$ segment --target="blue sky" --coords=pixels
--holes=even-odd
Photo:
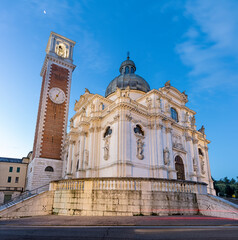
[[[73,73],[69,117],[74,115],[73,105],[87,87],[92,93],[104,94],[107,86],[111,80],[119,74],[120,63],[125,60],[127,51],[130,51],[130,55],[137,67],[137,73],[146,79],[152,88],[162,87],[166,81],[171,80],[172,85],[182,91],[186,90],[189,97],[188,106],[197,112],[196,119],[198,129],[203,124],[206,129],[207,138],[212,141],[209,147],[210,163],[213,177],[217,179],[227,176],[231,178],[238,176],[238,159],[237,155],[238,141],[238,129],[237,125],[238,113],[238,43],[238,1],[234,0],[179,1],[161,0],[142,1],[138,0],[90,0],[74,1],[38,0],[16,1],[1,0],[0,17],[0,43],[1,49],[0,72],[0,110],[0,156],[11,157],[24,157],[32,149],[39,99],[41,84],[40,71],[44,60],[47,41],[52,30],[77,42],[74,51],[74,64],[78,66]]]

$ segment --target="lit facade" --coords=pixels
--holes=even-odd
[[[206,137],[203,126],[198,131],[196,128],[195,115],[197,113],[185,106],[188,101],[187,96],[185,92],[181,92],[171,85],[169,80],[162,88],[150,90],[149,84],[141,77],[135,74],[136,68],[135,64],[129,58],[120,65],[120,75],[109,84],[104,97],[100,95],[90,93],[87,88],[85,92],[75,104],[75,114],[70,121],[70,130],[64,145],[63,154],[64,163],[63,166],[63,178],[80,178],[85,177],[89,178],[96,177],[132,177],[155,178],[187,180],[207,183],[207,189],[208,193],[214,194],[213,183],[210,170],[208,151],[208,145],[210,142]]]

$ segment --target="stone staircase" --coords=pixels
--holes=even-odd
[[[47,185],[42,186],[31,191],[26,191],[24,192],[20,195],[12,199],[6,203],[0,206],[0,211],[2,211],[21,202],[33,197],[39,194],[49,190],[49,184],[45,184]]]

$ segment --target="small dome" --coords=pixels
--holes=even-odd
[[[116,91],[117,88],[124,89],[125,89],[129,86],[130,89],[135,90],[146,92],[150,91],[150,87],[146,80],[134,73],[136,71],[136,67],[134,62],[128,58],[130,57],[128,55],[127,60],[123,61],[121,65],[119,70],[121,74],[117,77],[112,80],[108,86],[105,93],[105,97],[109,96],[111,94]]]

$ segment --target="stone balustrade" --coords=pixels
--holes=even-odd
[[[63,180],[51,182],[50,186],[50,190],[79,190],[83,191],[102,190],[133,190],[152,191],[173,192],[196,193],[203,194],[207,194],[207,184],[199,182],[188,181],[174,180],[165,179],[145,178],[82,178],[80,179],[73,179]]]

